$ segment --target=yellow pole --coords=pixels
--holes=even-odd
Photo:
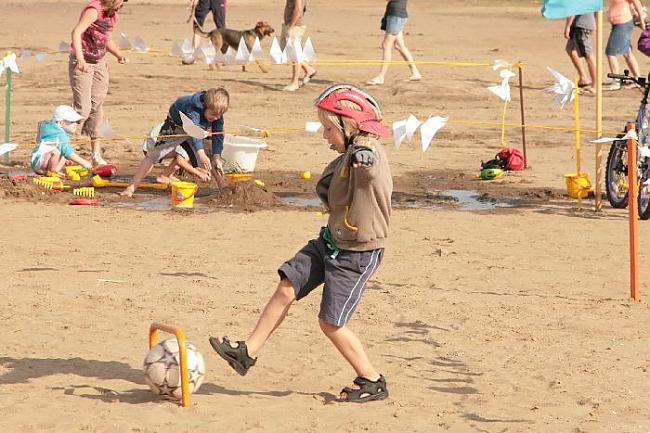
[[[159,330],[175,335],[179,348],[180,373],[181,379],[181,386],[182,396],[181,403],[182,407],[188,407],[190,404],[189,377],[187,367],[186,343],[184,335],[179,327],[155,322],[150,325],[149,336],[149,347],[150,349],[156,344],[158,331]]]
[[[580,122],[579,95],[578,77],[574,81],[574,93],[575,97],[574,102],[575,133],[576,164],[576,174],[578,180],[581,176],[581,145]],[[580,192],[578,195],[578,210],[582,210],[582,196]]]
[[[602,84],[603,70],[602,63],[603,41],[603,10],[597,11],[597,32],[596,65],[597,69],[596,92],[596,124],[597,138],[601,138],[602,134]],[[595,189],[595,212],[599,212],[602,208],[602,144],[598,143],[596,146],[596,173],[595,180],[596,184]]]

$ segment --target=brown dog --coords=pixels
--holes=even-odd
[[[241,31],[229,29],[216,29],[210,32],[203,31],[195,22],[194,27],[194,32],[204,37],[209,38],[216,49],[220,51],[225,54],[230,46],[237,51],[242,36],[249,51],[252,51],[256,36],[261,40],[265,37],[274,33],[274,30],[268,22],[261,21],[252,29]],[[255,60],[259,68],[265,73],[269,72],[262,64]],[[242,70],[245,71],[245,65],[242,65]]]

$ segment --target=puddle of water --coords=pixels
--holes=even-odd
[[[320,199],[316,198],[310,198],[294,196],[286,196],[284,197],[279,197],[281,203],[292,206],[305,207],[321,207],[322,205]]]
[[[490,210],[498,208],[514,207],[511,203],[497,201],[493,199],[482,198],[480,194],[476,191],[466,190],[446,190],[444,191],[434,191],[440,194],[441,197],[448,197],[459,204],[461,210],[475,211],[486,210]]]
[[[472,211],[477,211],[490,210],[498,208],[512,207],[513,205],[507,202],[500,202],[493,199],[483,198],[477,191],[467,190],[449,190],[439,191],[435,190],[428,193],[422,196],[417,196],[410,194],[404,197],[394,197],[393,203],[395,207],[417,209],[440,210],[448,208],[451,203],[458,205],[461,210]],[[302,207],[320,207],[321,203],[318,198],[299,196],[283,196],[279,196],[281,202],[286,205]]]

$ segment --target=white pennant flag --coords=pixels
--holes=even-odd
[[[66,53],[70,52],[71,48],[71,45],[68,43],[64,41],[61,41],[58,47],[58,52],[62,53]]]
[[[32,50],[30,49],[22,49],[20,54],[20,58],[21,60],[25,60],[31,57],[32,53]]]
[[[495,59],[492,68],[495,71],[499,69],[505,68],[509,68],[510,64],[509,62],[503,60],[497,59],[496,61]]]
[[[188,38],[185,38],[181,46],[181,51],[185,54],[192,54],[194,51],[192,44]]]
[[[420,125],[421,123],[414,115],[410,114],[406,121],[406,137],[409,141],[413,136],[415,132]]]
[[[440,129],[446,125],[448,118],[437,116],[433,116],[428,119],[420,126],[420,130],[422,151],[425,152],[428,148],[432,140]]]
[[[502,69],[499,74],[502,79],[501,85],[488,87],[488,91],[489,90],[500,98],[505,101],[510,101],[511,99],[509,80],[510,78],[516,76],[513,72],[508,69]]]
[[[624,136],[620,138],[604,137],[594,140],[591,141],[591,143],[604,143],[616,141],[621,140],[621,141],[625,141],[629,139],[633,139],[637,141],[638,141],[638,136],[635,130],[629,130]]]
[[[402,120],[400,121],[394,122],[392,126],[394,145],[398,150],[401,144],[407,136],[407,120]]]
[[[43,141],[38,145],[38,149],[32,153],[31,163],[33,163],[41,156],[57,149],[57,141]]]
[[[200,139],[204,139],[209,135],[207,131],[204,130],[195,124],[193,122],[188,116],[183,113],[184,112],[179,111],[180,117],[181,117],[183,130],[190,136],[194,138]]]
[[[308,37],[305,43],[305,45],[303,51],[304,61],[307,63],[312,63],[316,62],[317,59],[313,44],[310,37]]]
[[[563,108],[566,103],[573,101],[575,97],[574,90],[574,82],[565,77],[554,69],[547,67],[548,71],[553,75],[556,81],[553,85],[543,90],[548,93],[554,93],[553,106],[555,108]]]
[[[250,59],[251,61],[258,60],[262,60],[264,59],[264,55],[259,38],[257,35],[250,54]]]
[[[182,57],[183,55],[184,54],[180,44],[176,41],[174,41],[170,50],[170,56],[175,57]]]
[[[244,40],[243,35],[240,39],[239,43],[235,57],[235,64],[247,64],[249,61],[251,55]]]
[[[12,151],[16,149],[17,147],[17,145],[12,143],[2,143],[4,144],[0,145],[0,156],[4,155],[4,154]]]
[[[36,60],[40,62],[46,59],[47,57],[47,53],[40,52],[35,55]]]
[[[225,64],[225,60],[226,62],[224,55],[221,51],[222,50],[216,50],[215,53],[213,60],[213,63]]]
[[[314,133],[318,132],[322,125],[320,122],[311,121],[307,121],[305,124],[305,131],[307,132]]]
[[[233,49],[230,46],[227,51],[224,55],[224,65],[231,65],[235,64],[235,60],[236,54]]]
[[[133,48],[133,46],[126,35],[123,33],[121,33],[120,38],[118,42],[118,47],[121,49],[125,50],[129,50]]]
[[[108,119],[109,118],[104,118],[100,128],[101,134],[101,136],[111,139],[117,135],[113,129],[112,128]]]
[[[294,62],[298,64],[301,64],[305,62],[304,56],[300,40],[298,36],[289,42],[285,48],[287,62]]]
[[[11,53],[3,58],[2,61],[3,65],[3,69],[9,69],[14,73],[18,74],[19,70],[16,61],[16,55],[15,53]]]
[[[274,37],[272,43],[269,55],[273,64],[282,64],[283,52],[276,37]]]
[[[139,52],[147,52],[149,49],[149,47],[143,39],[138,36],[137,35],[134,39],[133,45],[133,49]]]

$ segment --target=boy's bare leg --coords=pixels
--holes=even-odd
[[[631,75],[634,77],[639,77],[640,73],[638,63],[636,57],[633,53],[631,47],[630,50],[627,54],[623,56],[626,61],[627,64],[630,69]]]
[[[574,49],[567,49],[567,52],[575,68],[578,73],[579,79],[579,83],[588,83],[585,71],[580,58],[576,50]],[[591,82],[594,83],[594,81]]]
[[[132,197],[132,196],[144,177],[150,172],[154,164],[153,162],[146,158],[142,160],[142,161],[136,171],[129,185],[126,189],[119,194],[127,197]]]
[[[608,55],[607,58],[611,74],[618,74],[619,72],[619,67],[617,57]]]
[[[392,48],[394,45],[396,39],[396,35],[385,33],[384,39],[382,43],[383,55],[382,59],[383,61],[379,74],[367,82],[367,84],[371,84],[380,85],[384,83],[386,74],[389,66],[389,63],[392,59]]]
[[[413,57],[409,49],[406,47],[404,39],[403,32],[400,32],[396,37],[394,44],[399,53],[401,54],[405,61],[409,62],[409,66],[411,73],[409,80],[416,81],[421,80],[421,75],[416,65]]]
[[[249,356],[255,358],[265,343],[275,330],[283,321],[292,304],[296,299],[293,287],[289,280],[282,279],[278,285],[274,293],[262,312],[254,329],[246,340],[246,344]],[[215,337],[220,343],[222,342],[222,337]]]
[[[339,327],[320,320],[318,321],[323,332],[330,340],[338,350],[353,368],[358,376],[374,381],[378,380],[380,375],[375,369],[368,358],[358,337],[346,326]],[[355,384],[352,389],[358,388]],[[343,394],[340,398],[345,398]]]
[[[169,184],[173,179],[173,173],[178,169],[178,165],[175,159],[170,162],[170,163],[163,171],[160,175],[155,178],[158,183]]]
[[[597,77],[596,72],[597,74],[595,57],[594,55],[590,55],[586,57],[587,64],[592,85],[592,89],[596,90],[595,89],[595,88],[597,81]]]

